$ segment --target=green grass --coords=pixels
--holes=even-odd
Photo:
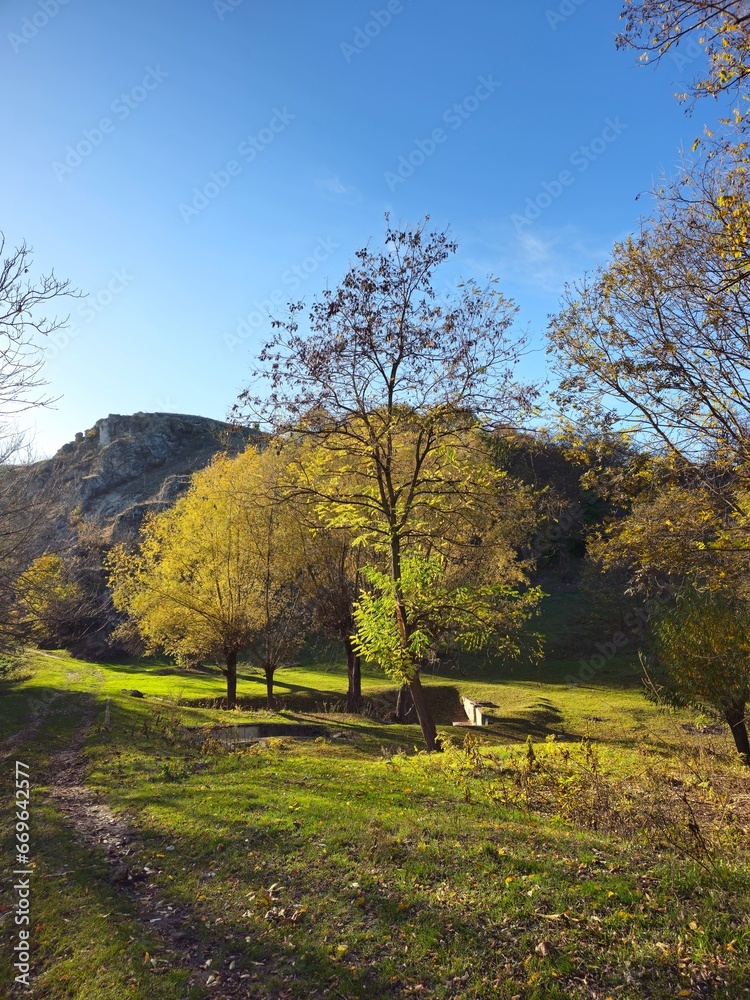
[[[209,707],[223,696],[221,676],[180,670],[160,662],[91,666],[60,655],[34,655],[31,675],[0,688],[0,732],[9,736],[48,713],[16,756],[28,761],[36,778],[32,831],[36,862],[34,902],[35,998],[94,1000],[119,996],[181,998],[188,996],[185,975],[108,881],[103,855],[83,849],[44,794],[51,754],[67,746],[89,709],[98,720],[85,747],[90,784],[118,812],[126,812],[141,839],[136,864],[151,866],[160,896],[183,908],[215,955],[211,968],[219,972],[231,961],[247,972],[248,997],[353,997],[520,998],[527,1000],[750,996],[750,882],[742,858],[733,857],[706,872],[664,844],[628,843],[571,826],[555,816],[504,808],[480,793],[469,796],[445,759],[413,753],[421,742],[417,726],[397,726],[320,709],[340,707],[347,680],[339,663],[311,664],[278,672],[278,713],[265,712],[263,678],[241,670],[241,709],[229,714]],[[425,679],[442,732],[459,740],[460,694],[493,702],[494,721],[482,734],[499,747],[556,734],[561,742],[591,736],[606,766],[621,775],[635,774],[647,760],[670,763],[678,747],[704,740],[682,728],[692,716],[662,714],[644,700],[633,660],[613,657],[586,686],[570,687],[565,678],[579,671],[578,660],[509,671],[499,664],[465,665],[466,676],[448,673]],[[180,725],[214,724],[228,718],[236,722],[270,718],[312,720],[329,728],[329,737],[311,742],[279,741],[234,752],[194,744],[181,736]],[[5,968],[12,909],[0,914],[0,996],[10,991],[10,970]],[[364,693],[375,702],[395,699],[395,691],[379,674],[366,671]],[[10,882],[1,882],[0,908],[11,905]],[[3,813],[3,857],[8,858],[10,823]],[[108,696],[113,719],[109,731],[100,727]],[[724,736],[712,738],[720,755],[730,748]],[[200,986],[192,997],[217,995]],[[546,957],[535,949],[548,941]]]

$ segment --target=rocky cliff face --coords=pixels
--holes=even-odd
[[[237,451],[259,436],[258,432],[236,429],[225,423],[197,416],[160,413],[137,413],[129,416],[109,415],[65,445],[50,459],[36,464],[29,472],[34,491],[43,491],[52,498],[48,524],[40,531],[47,548],[56,536],[58,544],[68,530],[72,516],[99,524],[109,544],[134,538],[145,516],[170,505],[186,490],[191,474],[208,465],[216,453],[224,450]]]

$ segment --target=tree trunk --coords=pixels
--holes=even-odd
[[[276,706],[276,702],[273,689],[274,667],[265,667],[264,669],[266,681],[267,695],[267,706],[269,710],[275,710]]]
[[[347,658],[348,689],[347,694],[347,712],[357,714],[361,711],[362,692],[361,685],[361,657],[355,653],[351,640],[347,638],[345,643]]]
[[[435,723],[426,701],[424,690],[418,672],[409,685],[409,688],[416,710],[426,747],[428,751],[441,751],[442,747],[438,738]]]
[[[227,709],[234,709],[236,705],[237,675],[237,651],[234,650],[226,654],[226,668],[224,672],[227,680]]]
[[[399,689],[396,706],[396,721],[401,724],[405,724],[414,708],[414,704],[408,684],[404,683]]]
[[[396,618],[403,650],[409,651],[409,629],[407,623],[407,616],[403,593],[401,587],[401,563],[400,540],[397,533],[393,532],[391,536],[391,567],[395,593],[395,602]],[[434,721],[426,701],[418,671],[408,685],[417,714],[427,750],[431,752],[441,750]]]
[[[740,757],[745,765],[750,767],[750,742],[746,722],[746,705],[742,703],[725,709],[725,718],[731,729],[734,740]]]

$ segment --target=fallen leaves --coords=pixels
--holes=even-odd
[[[264,913],[264,921],[280,924],[284,924],[297,925],[302,919],[307,910],[303,907],[295,908],[286,908],[272,907]]]
[[[535,953],[543,958],[554,957],[557,953],[557,949],[551,941],[545,939],[538,943],[535,948]]]

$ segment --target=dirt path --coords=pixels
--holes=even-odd
[[[207,942],[195,932],[196,921],[191,912],[166,901],[154,881],[159,870],[138,861],[142,856],[137,836],[128,824],[127,817],[119,816],[85,784],[86,770],[82,749],[96,717],[96,711],[90,708],[81,721],[80,729],[69,747],[51,760],[49,796],[62,811],[70,825],[88,848],[105,850],[114,892],[128,896],[137,917],[157,939],[158,945],[151,958],[154,969],[153,992],[158,993],[158,971],[177,966],[189,970],[191,986],[204,986],[205,996],[223,1000],[259,1000],[268,994],[256,992],[257,984],[250,985],[248,973],[230,968],[232,956],[227,956],[225,969],[214,966],[219,942]]]

